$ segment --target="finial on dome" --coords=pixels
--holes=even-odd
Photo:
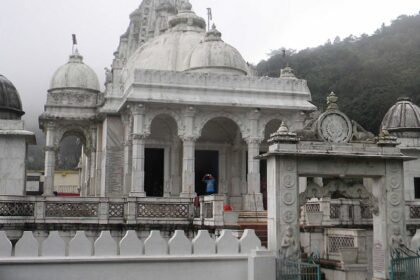
[[[327,110],[337,110],[338,108],[338,103],[337,105],[338,99],[334,92],[331,92],[329,96],[327,98]]]
[[[208,20],[208,31],[210,31],[210,26],[211,22],[213,19],[212,14],[212,10],[211,8],[207,8]]]
[[[400,97],[396,100],[399,102],[403,101],[412,102],[412,98],[407,96],[403,96],[405,97]]]
[[[222,34],[221,32],[217,30],[216,26],[213,22],[212,28],[207,32],[206,36],[205,41],[221,41]]]
[[[286,68],[281,69],[281,71],[280,78],[289,79],[297,79],[292,68],[288,66],[284,67]]]
[[[270,137],[267,142],[271,145],[271,144],[290,143],[295,143],[299,142],[299,138],[298,138],[296,133],[290,132],[289,129],[284,121],[283,120],[278,130],[274,133],[270,135]]]
[[[190,11],[192,10],[192,6],[190,2],[188,1],[190,0],[184,0],[182,4],[181,5],[181,10],[186,11]]]
[[[73,55],[77,54],[78,50],[77,49],[77,39],[76,34],[72,34],[72,53]]]

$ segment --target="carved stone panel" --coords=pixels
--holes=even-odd
[[[335,143],[346,143],[350,141],[352,137],[352,124],[350,119],[346,115],[339,111],[333,110],[335,111],[328,111],[321,115],[319,119],[318,126],[318,133],[320,137],[324,140],[328,142]]]

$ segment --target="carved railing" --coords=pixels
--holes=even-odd
[[[409,201],[411,202],[407,202],[406,204],[408,212],[408,218],[411,219],[416,219],[420,220],[420,201]]]
[[[306,203],[302,208],[304,218],[312,213],[323,213],[322,226],[356,225],[372,225],[373,213],[372,206],[363,201],[356,199],[333,199],[325,198],[318,201],[311,201]],[[420,225],[420,200],[418,201],[406,201],[406,223],[409,225]],[[305,225],[311,225],[307,218],[300,221]]]
[[[313,223],[307,218],[303,221],[303,225],[317,226],[318,225],[327,226],[350,225],[366,225],[372,223],[372,216],[371,207],[365,204],[361,203],[361,201],[356,199],[333,199],[325,198],[318,201],[310,201],[302,208],[304,217],[317,218],[313,215],[317,213],[322,213],[322,219],[319,220],[320,224]]]
[[[77,185],[60,185],[55,187],[55,191],[57,191],[59,193],[78,194],[80,191],[80,187]]]
[[[124,224],[145,224],[152,223],[165,224],[169,223],[174,224],[190,224],[193,220],[193,212],[194,208],[191,199],[187,198],[105,198],[67,197],[41,197],[29,196],[25,197],[11,196],[0,196],[0,223],[8,224],[19,223],[34,223],[38,224],[42,223],[55,224],[59,223],[80,224],[106,224],[111,223],[115,224],[119,223]]]
[[[367,262],[366,256],[367,248],[367,234],[366,230],[354,229],[340,229],[330,228],[325,231],[325,248],[326,255],[324,257],[331,260],[343,260],[341,255],[343,250],[350,249],[357,251],[356,256],[358,264],[363,264]]]

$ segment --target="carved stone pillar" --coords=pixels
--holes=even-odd
[[[144,186],[145,180],[145,173],[144,169],[145,165],[145,139],[150,135],[145,132],[145,109],[143,105],[134,105],[130,107],[133,118],[132,148],[132,175],[130,196],[137,197],[145,197],[146,195]]]
[[[193,197],[195,194],[195,143],[198,138],[194,130],[194,120],[196,112],[195,107],[189,107],[184,110],[183,114],[183,118],[184,126],[183,130],[180,134],[180,137],[183,143],[183,149],[182,172],[182,191],[180,195],[182,197]]]
[[[56,159],[56,153],[58,149],[55,142],[56,132],[56,127],[54,123],[51,122],[46,124],[46,135],[45,158],[45,162],[44,177],[45,175],[44,184],[44,191],[43,196],[53,196],[54,184],[55,165]]]
[[[394,248],[398,248],[402,244],[406,245],[406,227],[404,207],[404,186],[403,163],[399,161],[388,160],[386,163],[386,173],[385,177],[373,180],[372,193],[377,200],[374,203],[373,212],[373,275],[373,279],[389,279],[389,271],[390,257]]]
[[[228,187],[227,176],[227,163],[228,157],[226,148],[224,148],[219,151],[219,163],[218,161],[219,169],[219,176],[218,181],[219,179],[219,185],[218,194],[223,195],[224,195],[226,199],[229,193]]]
[[[163,196],[166,197],[170,197],[171,185],[171,175],[170,177],[171,172],[170,167],[171,169],[171,162],[170,160],[171,150],[169,146],[166,146],[164,149],[164,192]]]
[[[97,146],[97,126],[93,124],[90,130],[91,136],[90,158],[89,160],[90,162],[89,183],[88,196],[95,196],[96,184],[96,166]]]
[[[171,153],[171,188],[170,192],[172,196],[179,196],[181,192],[181,186],[182,182],[181,175],[181,161],[180,157],[181,151],[181,143],[178,138],[173,140],[172,144]]]
[[[182,137],[183,144],[183,148],[182,181],[182,191],[180,195],[182,197],[193,197],[195,194],[195,144],[196,138],[192,137]]]
[[[260,146],[261,141],[262,143],[262,138],[247,138],[246,141],[248,145],[248,160],[247,189],[247,193],[244,197],[244,210],[251,211],[263,211],[263,206],[262,195],[260,191],[260,160],[254,158],[259,156]]]

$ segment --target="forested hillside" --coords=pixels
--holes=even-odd
[[[257,66],[258,74],[264,76],[278,77],[280,70],[288,63],[294,69],[297,76],[307,80],[312,93],[314,103],[322,110],[325,105],[325,98],[329,92],[334,91],[340,98],[339,104],[342,110],[369,130],[376,133],[379,128],[381,120],[386,112],[396,101],[398,97],[405,96],[411,97],[416,104],[420,105],[420,14],[415,16],[400,16],[388,26],[383,25],[371,36],[364,34],[359,37],[350,36],[342,40],[338,38],[321,46],[296,52],[288,50],[285,58],[281,50],[273,51],[271,57],[266,61],[260,62]]]

